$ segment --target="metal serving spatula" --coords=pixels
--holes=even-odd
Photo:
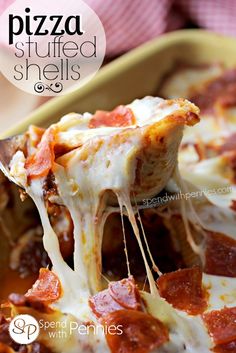
[[[13,156],[18,150],[22,150],[25,146],[26,138],[24,135],[17,135],[6,139],[0,140],[0,168],[7,178],[13,182],[18,185],[17,181],[12,177],[10,173],[9,166],[11,160]]]

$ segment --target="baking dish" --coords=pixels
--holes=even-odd
[[[102,68],[93,80],[83,87],[65,96],[57,97],[46,103],[32,113],[22,121],[1,134],[1,138],[3,138],[23,132],[31,124],[42,126],[47,126],[58,119],[65,114],[73,111],[82,113],[86,111],[93,112],[97,109],[101,109],[108,110],[119,104],[124,104],[129,102],[136,98],[155,94],[163,76],[173,67],[174,63],[179,61],[190,64],[198,64],[216,62],[222,62],[227,68],[236,65],[236,39],[201,30],[195,29],[193,30],[182,30],[166,34],[126,54]]]

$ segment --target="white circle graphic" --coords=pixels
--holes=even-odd
[[[103,26],[97,14],[82,0],[58,0],[17,0],[7,8],[0,18],[0,68],[4,76],[17,87],[29,93],[44,96],[54,96],[67,93],[87,83],[98,71],[104,59],[106,47],[106,40]]]
[[[13,319],[10,323],[9,328],[9,332],[10,336],[16,343],[21,344],[29,344],[33,342],[37,339],[40,330],[39,325],[37,321],[33,316],[26,314],[22,315],[19,315],[13,318]]]

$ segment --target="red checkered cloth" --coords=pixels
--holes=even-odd
[[[236,0],[84,0],[99,16],[104,26],[107,39],[107,56],[115,56],[123,53],[163,33],[183,27],[189,21],[199,27],[203,28],[227,35],[236,36]],[[10,4],[15,0],[0,0],[0,13]]]

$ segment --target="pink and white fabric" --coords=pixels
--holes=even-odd
[[[105,28],[107,40],[107,56],[115,56],[123,53],[163,33],[183,27],[188,21],[200,27],[220,33],[229,35],[236,36],[236,0],[84,0],[99,16]],[[0,13],[9,5],[15,0],[0,0]]]

